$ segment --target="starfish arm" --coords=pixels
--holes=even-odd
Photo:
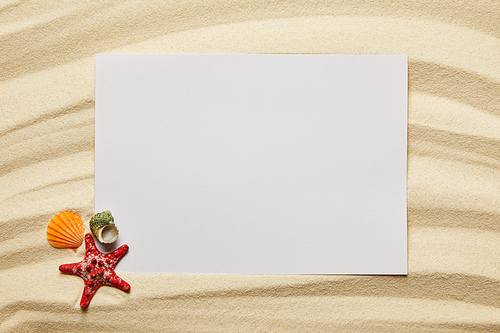
[[[91,234],[89,233],[88,232],[85,236],[86,255],[86,256],[91,253],[95,252],[97,249]]]
[[[124,244],[114,251],[113,252],[115,256],[119,260],[128,252],[129,248],[130,247],[126,244]]]
[[[106,257],[114,263],[114,264],[113,268],[123,256],[128,252],[129,248],[129,247],[126,243],[115,250],[109,253],[105,254]]]
[[[120,278],[117,274],[113,272],[110,276],[106,278],[106,282],[103,284],[105,285],[117,288],[123,291],[128,291],[132,288],[131,287],[127,282]]]
[[[59,270],[63,273],[69,274],[78,275],[78,269],[80,265],[80,263],[73,263],[69,264],[64,264],[59,266]]]
[[[90,281],[86,281],[84,289],[81,300],[80,305],[83,308],[87,308],[89,305],[93,297],[101,285],[99,284],[95,284],[91,286],[89,284]]]

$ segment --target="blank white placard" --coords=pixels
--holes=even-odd
[[[231,273],[258,274],[407,274],[406,174],[407,148],[407,57],[402,55],[135,55],[100,54],[96,56],[96,192],[95,197],[96,211],[111,210],[121,234],[115,247],[127,242],[131,248],[117,267],[119,271],[142,272]]]

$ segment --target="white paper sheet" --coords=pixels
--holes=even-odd
[[[407,148],[407,56],[397,55],[124,55],[103,54],[96,57],[96,211],[111,210],[120,231],[119,240],[114,247],[127,242],[131,249],[116,268],[120,271],[156,272],[277,274],[407,274],[406,174]]]

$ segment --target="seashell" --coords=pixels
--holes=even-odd
[[[85,232],[83,223],[79,215],[69,211],[65,211],[57,214],[52,218],[47,227],[47,238],[51,245],[58,248],[72,248],[75,253],[77,248],[82,244]]]
[[[118,230],[114,223],[114,219],[110,211],[105,211],[100,213],[95,214],[90,220],[89,225],[93,235],[97,238],[99,242],[104,243],[112,243],[117,240],[119,231]]]

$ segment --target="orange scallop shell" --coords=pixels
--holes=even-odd
[[[54,247],[63,248],[72,248],[74,252],[83,242],[85,230],[80,216],[72,212],[66,211],[57,214],[52,218],[47,227],[47,239]]]

